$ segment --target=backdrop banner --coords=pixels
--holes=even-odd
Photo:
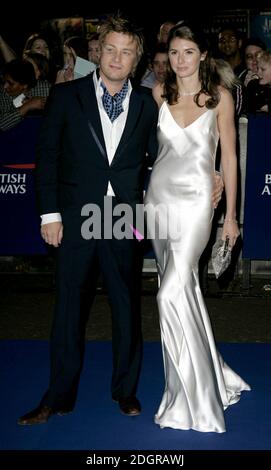
[[[35,157],[35,150],[38,132],[41,122],[42,117],[29,117],[24,120],[15,127],[7,131],[0,133],[0,204],[1,218],[0,243],[0,255],[13,255],[46,254],[47,250],[45,244],[40,235],[40,218],[37,211],[34,183]]]
[[[250,37],[259,37],[265,44],[267,48],[271,48],[271,13],[270,11],[268,12],[262,12],[256,15],[252,15],[251,17],[250,24]]]
[[[255,115],[249,115],[248,124],[247,159],[245,193],[244,222],[243,258],[251,259],[266,260],[271,259],[271,146],[270,142],[271,128],[271,117],[265,113],[258,113]]]

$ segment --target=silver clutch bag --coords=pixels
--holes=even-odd
[[[213,269],[216,277],[217,278],[227,269],[230,264],[231,260],[231,249],[229,245],[229,239],[227,236],[226,240],[219,239],[214,245],[212,250],[212,254],[211,257]]]

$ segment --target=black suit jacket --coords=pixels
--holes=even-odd
[[[154,160],[157,153],[157,145],[156,132],[158,111],[156,104],[152,98],[139,90],[133,90],[130,97],[129,109],[125,128],[111,165],[108,162],[92,74],[81,79],[57,85],[53,87],[45,109],[44,119],[37,147],[37,159],[36,176],[39,213],[44,214],[54,212],[64,213],[66,209],[74,208],[79,212],[85,203],[94,203],[102,208],[109,181],[119,202],[128,203],[133,207],[142,200],[144,163],[146,159],[146,151]]]

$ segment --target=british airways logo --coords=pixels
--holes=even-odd
[[[0,171],[0,195],[2,194],[19,195],[26,194],[27,190],[27,179],[28,175],[32,173],[22,171],[23,170],[32,170],[36,167],[34,163],[2,163]],[[14,172],[11,171],[14,170]]]
[[[26,192],[26,180],[27,176],[26,173],[0,173],[0,194],[25,194]]]
[[[271,196],[271,174],[265,174],[265,184],[263,189],[261,193],[262,196],[265,195]]]

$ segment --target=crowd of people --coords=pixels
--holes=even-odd
[[[86,70],[91,73],[99,64],[100,50],[98,27],[96,32],[86,39],[80,36],[68,36],[57,52],[43,32],[34,33],[27,39],[22,49],[22,54],[17,54],[0,35],[0,43],[1,84],[0,93],[0,129],[5,131],[15,126],[26,116],[37,113],[41,113],[52,85],[75,79],[74,70],[77,57],[88,61],[89,65]],[[265,112],[270,113],[270,93],[271,83],[270,70],[271,64],[270,51],[259,37],[245,37],[236,27],[229,24],[220,29],[216,38],[212,37],[210,41],[210,47],[220,70],[228,67],[228,75],[234,74],[234,80],[229,80],[230,85],[235,104],[236,118],[251,112]],[[152,88],[158,83],[164,82],[168,60],[167,51],[167,41],[169,33],[175,22],[166,20],[158,29],[157,37],[146,47],[137,68],[138,74],[134,74],[133,83],[142,86],[151,93]],[[36,83],[24,77],[25,60],[30,61],[35,69]],[[14,60],[18,60],[14,64],[12,73],[7,63]],[[19,97],[24,95],[23,102]],[[15,67],[18,72],[14,75]],[[12,90],[10,84],[13,83]]]

